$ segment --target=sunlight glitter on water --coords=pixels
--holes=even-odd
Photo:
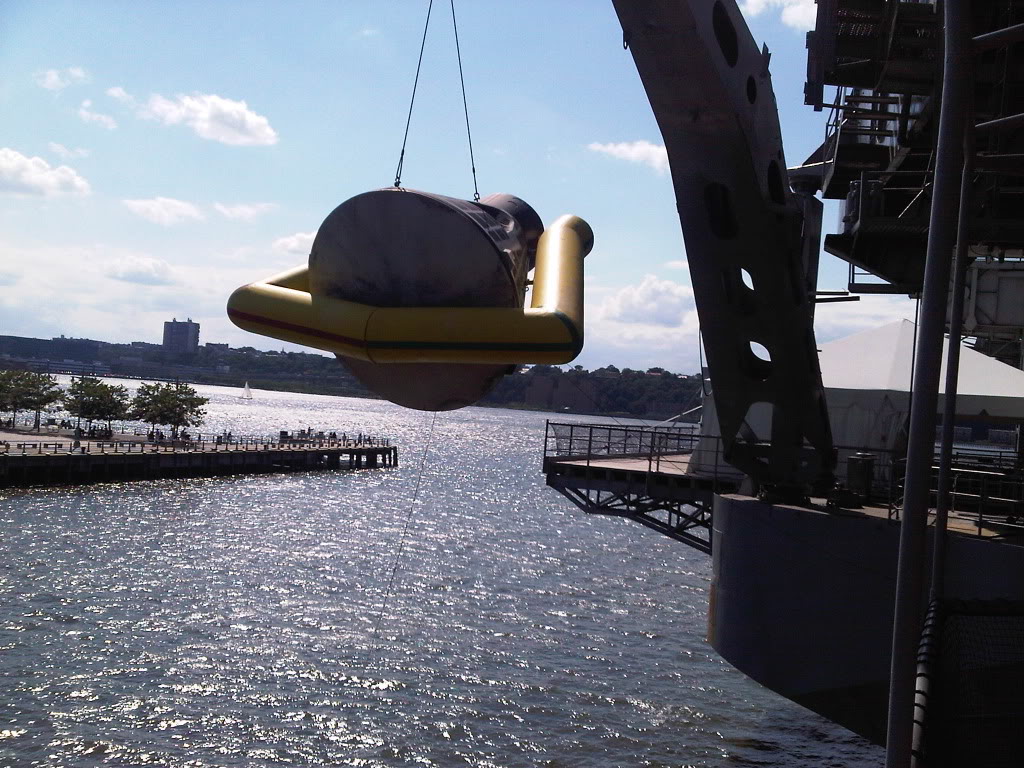
[[[161,766],[626,765],[846,765],[878,759],[874,748],[756,686],[717,657],[703,640],[710,563],[706,557],[625,521],[586,516],[544,485],[539,470],[545,414],[472,408],[438,417],[417,503],[410,507],[431,416],[374,401],[256,392],[253,401],[239,401],[233,391],[206,387],[213,431],[270,433],[304,426],[389,435],[401,446],[402,464],[396,469],[149,482],[15,491],[0,496],[5,555],[0,561],[0,754],[15,766],[157,765]],[[388,604],[383,603],[408,511],[413,518]]]

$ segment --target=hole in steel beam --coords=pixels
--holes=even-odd
[[[771,361],[771,357],[767,348],[763,345],[757,342],[751,341],[749,344],[752,354],[759,360],[770,363]]]
[[[731,201],[731,195],[729,189],[722,184],[710,183],[705,186],[704,200],[710,227],[713,233],[718,237],[724,239],[731,239],[735,237],[738,231]]]
[[[712,10],[712,23],[715,36],[724,57],[730,67],[734,67],[738,60],[738,37],[734,26],[721,0],[716,0]]]
[[[743,357],[742,366],[748,376],[758,381],[765,381],[772,375],[773,367],[769,353],[766,347],[760,343],[751,341]]]

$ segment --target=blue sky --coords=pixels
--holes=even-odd
[[[427,2],[352,0],[342,2],[5,2],[0,7],[0,257],[0,333],[44,337],[63,334],[113,341],[159,340],[164,319],[191,317],[202,324],[202,340],[277,349],[282,344],[240,331],[227,321],[223,304],[234,287],[304,261],[314,232],[331,209],[355,194],[392,184]],[[660,136],[610,3],[597,0],[464,0],[456,5],[481,194],[508,192],[527,199],[547,222],[568,211],[590,221],[598,243],[586,262],[587,345],[578,362],[590,368],[609,363],[689,372],[697,369],[697,326],[680,228]],[[449,6],[435,2],[403,174],[405,186],[466,198],[472,191]],[[806,30],[813,22],[813,0],[750,0],[742,4],[755,39],[768,45],[789,166],[801,162],[824,138],[824,114],[803,106]],[[912,314],[913,306],[900,298],[866,297],[860,303],[819,306],[817,326],[819,342]],[[845,288],[846,266],[827,256],[823,258],[821,288]],[[835,206],[826,207],[825,231],[836,229]]]

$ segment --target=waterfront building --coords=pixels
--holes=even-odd
[[[185,321],[179,321],[175,318],[164,323],[163,338],[162,346],[165,352],[176,354],[194,354],[198,351],[199,341],[200,324],[192,321],[190,317]]]

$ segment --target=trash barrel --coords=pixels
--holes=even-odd
[[[859,495],[866,503],[870,498],[873,484],[876,455],[868,453],[859,452],[851,455],[848,460],[847,485],[849,490]]]

